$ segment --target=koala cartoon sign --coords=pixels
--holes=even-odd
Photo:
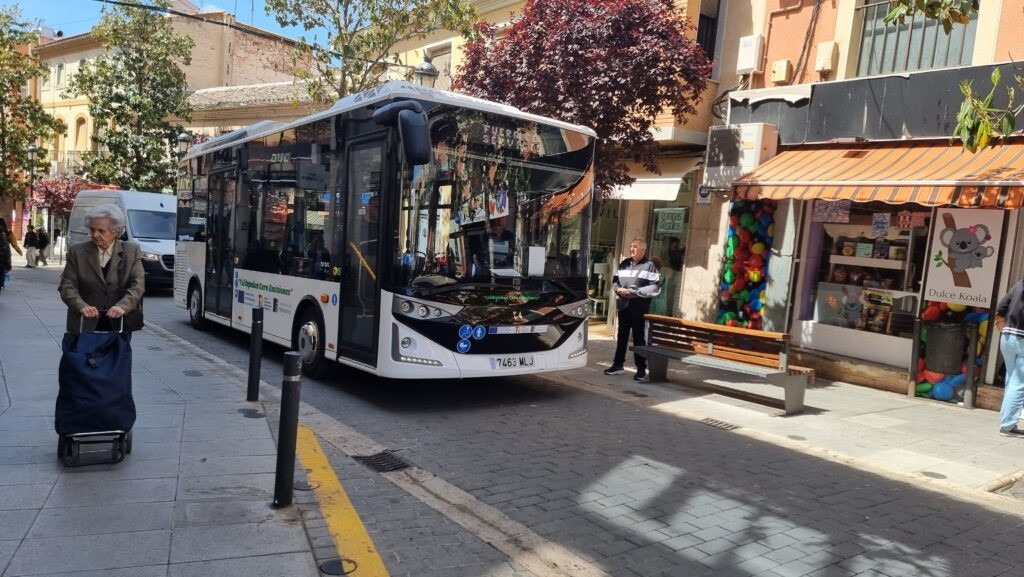
[[[1003,220],[1005,211],[1001,210],[969,209],[938,209],[933,230],[931,254],[927,264],[928,268],[924,299],[982,307],[990,306],[997,266]]]

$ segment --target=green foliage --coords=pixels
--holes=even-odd
[[[890,9],[885,18],[886,23],[897,22],[902,25],[905,21],[906,17],[915,12],[921,12],[926,18],[939,20],[944,28],[945,33],[949,34],[954,24],[967,25],[971,15],[976,13],[979,8],[979,0],[890,0]]]
[[[0,7],[0,168],[0,199],[9,198],[20,200],[26,196],[29,177],[28,171],[33,167],[28,152],[29,145],[37,142],[51,140],[55,134],[64,132],[64,126],[45,111],[37,101],[27,94],[23,95],[22,90],[33,79],[45,77],[49,72],[36,57],[27,53],[37,40],[32,24],[22,19],[18,6]],[[40,147],[35,160],[36,168],[45,165],[46,150]]]
[[[1024,109],[1024,105],[1014,108],[1015,90],[1013,86],[1007,87],[1007,106],[1002,108],[993,106],[993,99],[1001,82],[1001,72],[999,68],[994,68],[991,76],[992,88],[983,98],[976,94],[970,81],[961,82],[961,91],[964,97],[957,119],[954,136],[960,139],[965,149],[974,152],[987,146],[995,146],[1000,138],[1011,134],[1015,128],[1015,115]],[[1018,86],[1024,86],[1024,78],[1015,74],[1015,80]]]
[[[177,136],[183,129],[182,125],[169,123],[168,118],[191,119],[191,110],[187,100],[186,78],[181,66],[190,64],[193,41],[174,32],[170,20],[157,11],[119,5],[109,10],[105,8],[103,18],[91,33],[106,51],[93,62],[88,62],[70,82],[66,97],[86,96],[90,101],[89,110],[98,125],[105,126],[96,139],[102,153],[88,156],[89,177],[94,182],[141,190],[161,191],[173,187],[177,161]],[[159,0],[150,4],[167,7],[167,0]]]
[[[299,26],[308,31],[318,28],[328,30],[326,39],[300,37],[300,44],[293,57],[297,76],[306,81],[312,98],[322,102],[331,102],[346,95],[371,88],[381,83],[391,65],[399,63],[399,55],[394,50],[395,45],[408,40],[421,39],[438,30],[448,30],[470,37],[477,15],[467,0],[266,0],[266,12],[274,15],[281,26]]]

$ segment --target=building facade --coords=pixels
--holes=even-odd
[[[970,80],[978,93],[987,94],[994,67],[1001,67],[1003,79],[1014,77],[1010,60],[1020,48],[1013,35],[1024,21],[1021,0],[986,1],[968,25],[955,25],[948,35],[937,22],[913,15],[902,25],[885,25],[888,2],[845,0],[832,2],[723,2],[726,37],[719,66],[721,84],[738,87],[728,92],[729,126],[710,131],[703,205],[693,207],[694,220],[706,225],[705,235],[716,240],[707,257],[706,280],[685,272],[683,317],[769,328],[789,333],[800,364],[813,366],[825,377],[936,400],[997,409],[1001,396],[997,341],[989,331],[996,303],[1020,273],[1020,196],[1024,186],[1024,141],[1011,137],[997,147],[972,154],[950,139],[962,101],[961,82]],[[753,290],[735,287],[740,278],[752,285],[751,271],[766,278]],[[765,255],[752,268],[749,255],[760,240]]]

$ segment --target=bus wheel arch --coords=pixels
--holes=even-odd
[[[309,299],[304,299],[300,303],[296,314],[292,332],[292,349],[300,353],[300,364],[303,374],[313,378],[322,378],[327,371],[327,360],[325,356],[326,337],[324,320],[320,308]]]
[[[186,299],[190,320],[192,327],[197,330],[203,330],[206,326],[206,320],[203,315],[203,292],[199,280],[194,277],[189,282]]]

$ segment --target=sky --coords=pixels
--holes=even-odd
[[[24,19],[64,32],[64,37],[87,32],[100,21],[103,3],[95,0],[0,0],[0,6],[20,5]],[[237,21],[297,39],[302,32],[298,29],[283,29],[272,16],[268,16],[265,12],[264,0],[190,0],[204,11],[220,10],[235,14]],[[149,4],[149,0],[134,0],[139,3]]]

